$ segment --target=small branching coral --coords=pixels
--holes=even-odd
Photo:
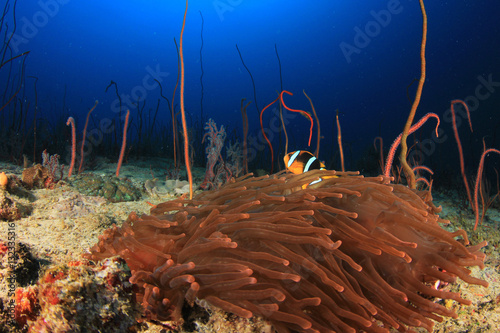
[[[140,217],[132,213],[121,228],[114,227],[105,231],[87,257],[93,260],[100,260],[119,254],[132,270],[131,282],[138,286],[137,298],[150,318],[183,322],[182,309],[185,303],[207,304],[246,318],[260,316],[270,320],[277,332],[299,331],[304,332],[388,332],[391,327],[405,332],[410,327],[422,327],[431,331],[435,321],[441,321],[443,316],[458,317],[454,311],[434,302],[433,298],[451,299],[466,305],[472,303],[456,293],[434,287],[437,281],[453,284],[457,277],[469,283],[487,286],[485,281],[472,277],[466,266],[482,266],[485,256],[480,250],[486,243],[470,246],[465,232],[461,230],[451,233],[441,228],[439,224],[447,222],[439,217],[429,192],[412,190],[404,186],[391,184],[388,177],[365,178],[354,173],[315,170],[301,175],[279,174],[256,178],[247,176],[234,180],[217,190],[200,193],[192,200],[178,199],[160,204],[151,210],[151,214]],[[324,180],[313,185],[307,185],[320,177]]]
[[[207,131],[204,136],[202,142],[203,143],[207,137],[208,143],[206,148],[207,160],[207,166],[204,180],[200,187],[204,189],[216,188],[227,181],[231,177],[231,173],[223,159],[221,154],[226,136],[226,132],[223,124],[218,130],[216,123],[210,118],[204,129]]]
[[[34,188],[40,188],[53,189],[58,182],[63,178],[64,165],[59,165],[59,155],[50,155],[45,149],[42,154],[43,164],[36,164],[30,167],[24,169],[22,175],[22,181],[25,186],[29,189]]]

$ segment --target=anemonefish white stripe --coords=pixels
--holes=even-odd
[[[319,179],[314,181],[308,184],[311,185],[312,185],[320,182],[324,179],[320,178]]]
[[[309,169],[311,165],[316,159],[316,157],[312,156],[311,157],[307,162],[304,168],[304,172],[310,171],[309,170]]]
[[[291,155],[291,156],[288,162],[287,167],[290,168],[291,166],[295,161],[297,157],[300,153],[301,151],[299,150],[297,151]]]

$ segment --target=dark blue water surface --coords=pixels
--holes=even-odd
[[[311,97],[320,120],[322,137],[320,156],[331,167],[339,167],[335,115],[338,108],[347,167],[351,170],[369,168],[362,160],[378,158],[372,147],[375,136],[382,136],[386,150],[403,128],[416,92],[421,65],[422,13],[417,0],[384,1],[288,0],[190,0],[188,8],[183,43],[185,70],[185,102],[188,122],[197,132],[193,134],[198,156],[203,154],[200,124],[211,118],[219,125],[225,125],[229,138],[242,140],[240,102],[243,97],[253,102],[248,108],[250,135],[257,138],[252,147],[261,158],[255,167],[270,165],[268,148],[263,148],[260,136],[259,111],[277,97],[277,93],[284,88],[295,95],[285,97],[285,103],[293,109],[312,110],[302,90]],[[170,111],[154,78],[161,82],[164,96],[171,100],[177,78],[177,54],[174,38],[179,41],[186,1],[128,1],[24,0],[16,4],[16,30],[4,60],[26,51],[30,53],[13,61],[0,70],[3,104],[7,102],[15,90],[21,64],[25,57],[24,85],[16,97],[1,113],[11,117],[30,101],[26,119],[32,121],[35,101],[38,107],[37,117],[49,122],[57,130],[69,115],[75,118],[80,134],[88,110],[98,100],[89,129],[105,131],[102,119],[116,120],[130,108],[133,126],[129,133],[131,142],[137,140],[140,108],[143,116],[142,133],[153,130],[153,135],[163,135],[171,126]],[[441,171],[458,168],[458,156],[448,109],[452,99],[464,99],[470,107],[474,132],[468,130],[463,112],[458,117],[467,166],[471,172],[477,168],[484,136],[487,147],[500,147],[500,48],[499,1],[427,1],[428,28],[426,53],[427,75],[416,120],[428,112],[436,112],[441,118],[442,135],[438,138],[431,136],[436,122],[432,119],[408,143],[420,142],[421,162]],[[299,115],[286,113],[287,129],[290,136],[289,151],[316,148],[316,123],[312,143],[308,148],[309,120]],[[264,125],[272,140],[276,159],[282,160],[283,146],[272,109],[264,114]],[[0,38],[7,38],[12,30],[14,1],[10,0]],[[105,91],[111,81],[116,82],[124,106],[120,113],[114,86]],[[255,96],[251,78],[238,53],[236,45],[254,80]],[[62,141],[69,142],[68,130],[61,130]],[[493,157],[488,164],[492,167],[499,164],[499,158]],[[169,148],[158,147],[167,157],[170,153]],[[28,125],[21,135],[32,136]],[[281,83],[277,51],[281,62]],[[52,152],[66,155],[65,149]],[[25,153],[32,152],[27,144]],[[158,112],[152,123],[159,102]]]

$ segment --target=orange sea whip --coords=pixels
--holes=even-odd
[[[86,132],[89,120],[90,115],[94,109],[95,109],[98,104],[98,100],[96,100],[94,105],[90,110],[87,115],[85,124],[83,132],[83,136],[82,140],[81,151],[80,163],[79,166],[78,173],[80,173],[82,168],[83,162],[84,152],[84,148],[86,136]]]
[[[416,183],[418,183],[420,181],[425,183],[428,187],[428,189],[432,189],[431,188],[431,186],[432,186],[430,182],[425,178],[424,177],[420,177],[416,179]],[[429,190],[429,194],[431,191]]]
[[[420,170],[424,170],[428,172],[432,175],[435,173],[428,167],[423,165],[418,165],[420,166],[416,166],[412,168],[413,172]]]
[[[126,143],[126,137],[129,120],[130,112],[128,109],[126,114],[125,121],[123,129],[123,131],[122,146],[120,152],[119,158],[116,171],[116,177],[119,177],[119,173],[122,163],[125,151]]]
[[[435,173],[428,167],[423,165],[419,165],[412,168],[412,169],[414,173],[418,172],[418,170],[424,170],[432,175]],[[426,178],[422,177],[420,177],[416,179],[416,183],[418,183],[420,181],[424,182],[428,187],[429,193],[431,188],[431,184]]]
[[[343,173],[345,170],[344,163],[344,159],[342,143],[341,136],[341,129],[339,121],[339,111],[337,108],[336,115],[336,121],[338,132],[337,138],[338,140],[339,150],[341,161],[341,169]]]
[[[270,103],[264,107],[260,113],[260,120],[261,130],[263,135],[269,146],[270,150],[272,163],[271,166],[271,174],[273,171],[274,160],[273,153],[273,149],[272,145],[266,135],[264,129],[263,125],[263,121],[262,116],[263,118],[263,112],[269,107],[276,102],[279,98],[278,96],[277,98]]]
[[[386,162],[385,167],[384,176],[390,177],[390,173],[392,165],[396,150],[401,142],[402,146],[402,139],[403,133],[401,133],[394,141],[388,153]],[[437,119],[437,124],[435,130],[436,137],[438,134],[438,129],[440,122],[439,116],[434,113],[428,113],[422,117],[419,121],[410,128],[407,134],[411,134],[421,127],[431,116]],[[414,175],[413,170],[410,168],[412,174]]]
[[[285,155],[289,154],[288,153],[288,141],[289,143],[287,132],[285,123],[283,117],[282,106],[280,103],[280,119],[282,126],[285,137]]]
[[[184,152],[186,167],[189,182],[190,198],[191,200],[193,196],[193,181],[190,163],[189,156],[189,149],[188,134],[184,103],[184,90],[185,82],[183,54],[183,34],[185,26],[187,12],[188,6],[188,0],[186,0],[186,5],[180,37],[179,48],[179,55],[181,68],[180,95],[180,104],[182,120],[184,141]]]
[[[465,171],[464,161],[463,156],[463,152],[460,140],[456,123],[456,118],[454,108],[454,104],[462,104],[466,110],[468,118],[471,131],[473,131],[471,123],[471,119],[469,109],[465,102],[461,100],[451,100],[451,106],[452,122],[453,126],[454,134],[459,152],[460,163],[461,173],[463,179],[467,194],[469,202],[473,210],[478,208],[473,207],[472,199]]]
[[[416,110],[420,102],[422,91],[426,76],[426,64],[425,53],[427,34],[427,17],[423,0],[419,0],[422,13],[423,20],[422,37],[420,54],[421,60],[421,73],[415,98],[412,105],[410,113],[402,133],[401,142],[401,151],[399,159],[407,177],[408,186],[413,189],[416,189],[415,175],[413,172],[406,159],[408,149],[406,141],[415,116]],[[387,163],[386,165],[386,175],[387,173]]]
[[[473,209],[475,212],[475,222],[474,231],[477,228],[479,220],[479,216],[478,197],[478,190],[481,179],[484,166],[484,159],[488,153],[493,152],[500,154],[500,150],[495,149],[493,148],[489,148],[491,149],[486,149],[481,156],[480,162],[476,178],[476,180],[474,192],[474,205]]]
[[[317,115],[313,104],[311,99],[305,92],[305,90],[303,90],[303,94],[305,95],[309,102],[311,106],[316,122],[318,128],[317,133],[317,145],[314,154],[314,155],[317,159],[319,155],[320,143],[321,134],[320,129],[320,124],[319,119]]]
[[[69,117],[66,124],[67,126],[71,125],[72,133],[72,147],[71,162],[70,167],[68,173],[68,178],[71,177],[73,169],[75,164],[76,150],[76,137],[75,122],[73,117]]]
[[[310,126],[310,130],[308,142],[308,146],[310,146],[311,141],[312,137],[313,121],[313,120],[310,114],[302,110],[292,109],[286,106],[283,99],[283,93],[285,93],[289,95],[293,95],[294,94],[288,91],[284,90],[280,93],[280,99],[282,104],[284,108],[288,110],[288,111],[297,112],[303,115],[309,119],[311,124]]]

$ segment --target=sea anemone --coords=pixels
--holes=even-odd
[[[185,303],[209,304],[242,317],[262,316],[272,323],[276,331],[327,332],[333,331],[350,332],[388,332],[391,327],[405,332],[409,327],[423,327],[431,332],[435,320],[441,322],[443,316],[457,317],[454,311],[434,302],[432,298],[451,299],[463,304],[471,304],[457,294],[436,287],[437,282],[454,283],[457,277],[469,283],[487,286],[485,281],[472,277],[466,266],[482,266],[485,256],[480,250],[486,243],[466,247],[469,243],[465,231],[449,232],[440,227],[439,223],[448,223],[436,214],[441,210],[433,204],[430,192],[412,190],[402,185],[391,184],[389,178],[383,176],[367,178],[351,173],[317,170],[299,175],[281,173],[257,178],[248,176],[233,181],[216,190],[201,193],[191,200],[178,199],[160,204],[151,209],[151,214],[140,217],[132,213],[121,228],[115,226],[105,231],[86,258],[98,260],[117,255],[124,259],[132,271],[131,282],[139,287],[136,296],[149,318],[182,322],[181,309]],[[321,177],[322,181],[308,185]]]

